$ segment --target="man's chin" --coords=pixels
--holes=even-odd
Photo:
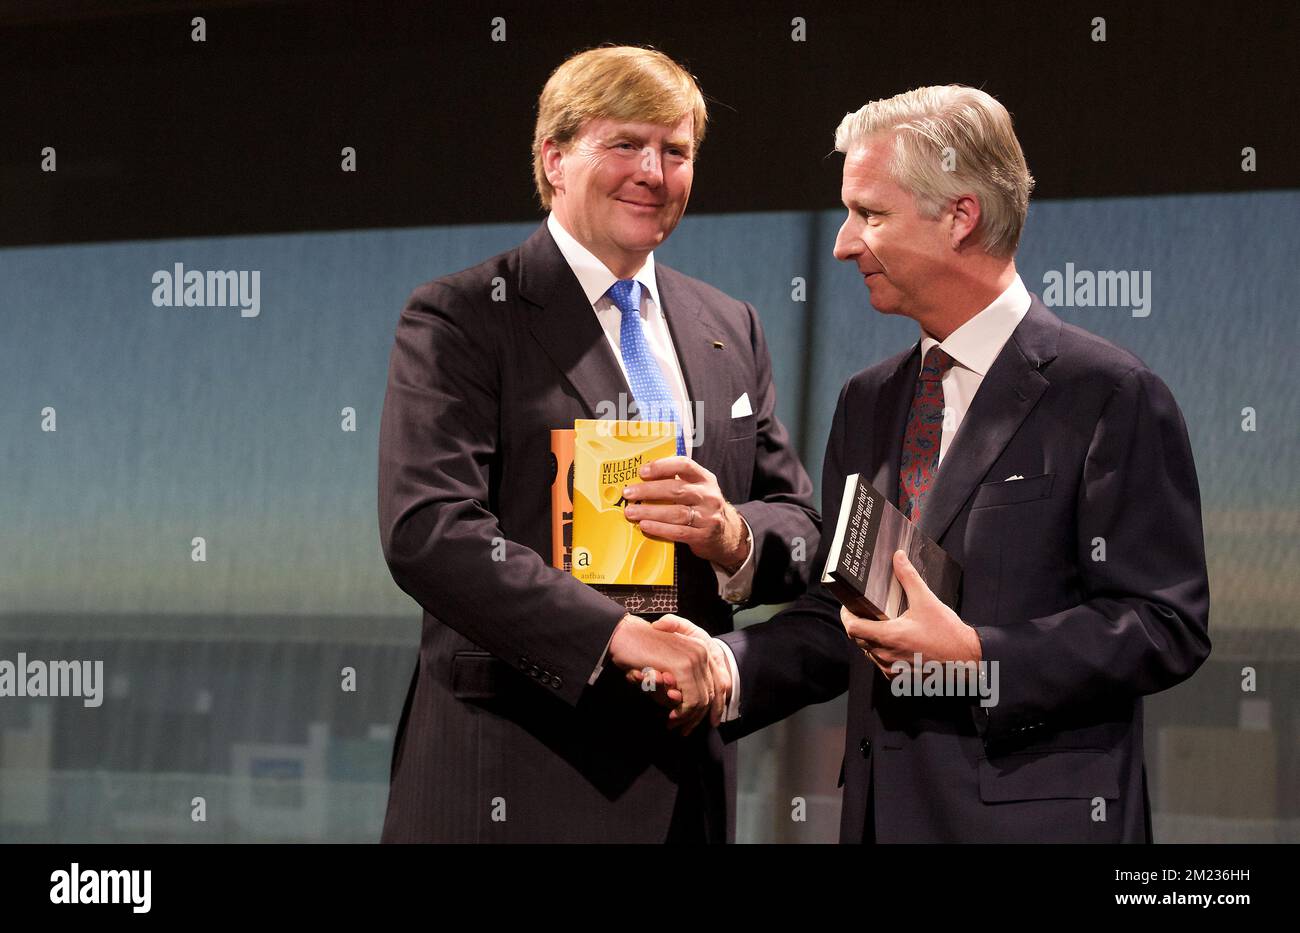
[[[873,289],[868,286],[868,301],[871,307],[880,314],[891,315],[908,316],[900,301],[901,296],[885,283],[881,283],[879,287]]]
[[[869,295],[869,303],[872,308],[879,313],[887,315],[897,315],[903,313],[897,305],[893,304],[882,298],[878,298]]]
[[[620,245],[624,249],[631,253],[649,253],[661,245],[671,231],[656,230],[650,233],[645,233],[624,238]]]

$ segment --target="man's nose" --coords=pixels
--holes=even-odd
[[[833,251],[833,255],[837,260],[844,261],[851,260],[863,251],[863,242],[850,227],[850,223],[846,221],[838,232]]]
[[[646,147],[642,150],[640,162],[639,180],[643,180],[652,187],[656,187],[662,184],[663,174],[661,159],[659,153],[653,147]]]

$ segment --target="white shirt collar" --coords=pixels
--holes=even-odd
[[[1018,274],[1012,283],[986,307],[959,327],[941,342],[926,334],[921,341],[922,366],[926,354],[932,346],[939,345],[961,366],[984,377],[1012,333],[1026,314],[1031,302],[1030,296]]]
[[[558,248],[574,273],[593,308],[598,301],[618,279],[602,262],[566,230],[551,212],[547,219],[547,226]],[[646,256],[645,264],[632,277],[641,284],[656,307],[662,307],[657,290],[654,258],[652,253]]]

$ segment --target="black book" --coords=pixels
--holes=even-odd
[[[856,615],[876,620],[893,619],[907,610],[907,598],[893,571],[893,553],[903,549],[922,578],[943,603],[956,611],[962,568],[937,544],[925,535],[859,473],[847,476],[838,520],[822,580],[827,589]]]

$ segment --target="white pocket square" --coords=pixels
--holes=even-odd
[[[747,392],[745,392],[732,404],[731,415],[733,419],[747,416],[753,414],[753,410]]]
[[[1008,477],[1004,482],[1006,482],[1024,479],[1023,475],[1016,474]]]

